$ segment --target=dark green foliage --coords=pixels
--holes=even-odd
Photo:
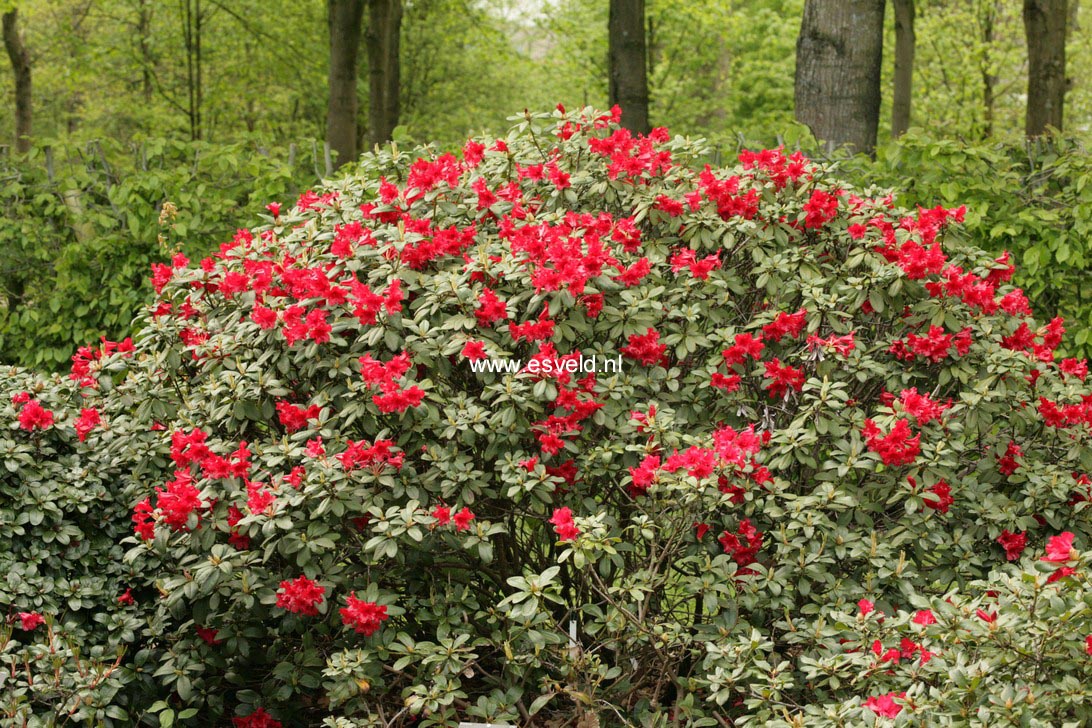
[[[321,145],[316,155],[309,143],[288,163],[293,153],[286,149],[265,150],[243,143],[228,145],[157,140],[131,146],[113,143],[67,144],[35,148],[27,159],[6,159],[0,162],[0,361],[47,369],[63,367],[78,345],[96,341],[104,335],[117,340],[129,334],[134,312],[149,294],[148,273],[150,262],[168,259],[175,250],[194,256],[205,254],[234,235],[234,222],[262,209],[269,201],[286,198],[324,172]]]

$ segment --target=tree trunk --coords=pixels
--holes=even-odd
[[[149,0],[140,0],[137,29],[138,35],[138,45],[140,53],[142,76],[142,95],[145,103],[150,104],[153,97],[153,84],[152,73],[153,63],[151,49],[151,35],[152,7]]]
[[[645,0],[610,0],[608,28],[609,34],[609,103],[620,105],[622,112],[621,123],[626,128],[636,133],[648,133],[650,129],[648,110],[649,100],[646,66],[647,56],[645,30]]]
[[[1068,8],[1067,0],[1023,0],[1023,17],[1028,49],[1028,87],[1025,130],[1028,137],[1040,136],[1050,127],[1062,130],[1066,80],[1065,45]]]
[[[880,86],[885,0],[806,0],[800,34],[797,42],[795,86],[795,114],[798,121],[808,126],[816,137],[827,144],[829,149],[848,144],[856,152],[873,153],[876,143],[881,93]]]
[[[989,54],[994,45],[996,38],[995,28],[1001,9],[996,1],[985,5],[985,14],[981,16],[982,39],[983,47],[987,49],[987,53],[980,61],[980,68],[983,84],[984,121],[982,137],[986,139],[992,137],[994,132],[995,102],[996,96],[995,91],[998,81],[998,77],[994,71],[995,67],[993,60]]]
[[[390,140],[393,131],[398,122],[400,111],[400,33],[403,10],[401,0],[368,0],[369,19],[365,36],[369,67],[369,125],[368,144],[369,148]]]
[[[13,9],[3,14],[2,21],[2,31],[4,44],[13,69],[15,88],[15,147],[18,152],[28,152],[31,144],[32,100],[30,56],[18,27],[17,9]]]
[[[893,0],[893,5],[895,20],[895,63],[892,114],[892,136],[897,139],[908,130],[911,118],[912,82],[916,40],[914,27],[915,13],[915,0]]]
[[[330,60],[329,65],[328,85],[329,95],[327,117],[327,142],[337,153],[338,165],[354,160],[357,156],[358,133],[357,128],[357,62],[364,6],[364,0],[327,0]]]

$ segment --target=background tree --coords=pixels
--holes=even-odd
[[[847,145],[859,152],[871,153],[876,145],[881,93],[880,85],[883,40],[884,0],[807,0],[797,44],[795,86],[796,118],[831,148]]]
[[[609,12],[609,91],[610,103],[621,105],[623,126],[635,132],[646,133],[650,130],[648,107],[649,99],[647,72],[647,62],[648,58],[645,31],[645,0],[611,0]]]
[[[2,15],[2,29],[4,45],[13,70],[15,94],[14,115],[15,143],[17,151],[24,152],[29,151],[31,140],[32,108],[32,84],[30,56],[18,26],[18,8],[13,7]]]
[[[1052,127],[1061,130],[1063,125],[1063,115],[1067,82],[1065,53],[1067,36],[1066,29],[1069,10],[1066,0],[1023,0],[1023,16],[1029,57],[1025,132],[1027,136],[1039,136]]]
[[[916,41],[914,25],[915,15],[915,0],[893,0],[895,31],[895,56],[892,110],[892,137],[897,138],[908,130],[911,118],[913,72]]]
[[[369,100],[368,147],[388,141],[399,119],[400,109],[400,40],[403,11],[401,0],[368,0],[368,22],[365,34],[369,73]]]
[[[365,0],[327,0],[329,44],[328,103],[326,133],[326,140],[337,153],[339,165],[353,160],[357,157],[358,141],[357,112],[358,108],[357,85],[358,54]]]

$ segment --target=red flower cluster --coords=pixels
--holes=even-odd
[[[741,567],[746,567],[754,563],[763,542],[763,533],[757,531],[749,519],[742,519],[735,534],[725,530],[718,540],[721,544],[725,552],[731,554],[735,562]],[[743,574],[751,573],[751,569],[741,568],[736,573]]]
[[[937,510],[941,513],[946,514],[953,503],[954,505],[954,499],[951,495],[951,488],[947,482],[942,480],[930,488],[930,492],[937,497],[933,498],[924,498],[923,501],[926,507]]]
[[[371,636],[381,627],[381,623],[388,618],[386,606],[356,598],[354,591],[347,598],[347,606],[339,609],[343,622],[346,626],[350,626],[358,633],[367,636]]]
[[[372,400],[382,414],[402,412],[408,409],[420,406],[425,394],[424,390],[415,385],[403,389],[396,380],[401,379],[410,368],[412,363],[408,353],[404,351],[385,364],[376,360],[368,353],[359,359],[362,377],[366,384],[379,387],[382,393],[373,395]]]
[[[52,426],[54,421],[54,416],[52,412],[43,408],[37,400],[30,399],[24,403],[22,408],[18,416],[18,420],[20,428],[26,431],[43,430]]]
[[[265,709],[260,707],[248,716],[238,717],[233,717],[232,721],[234,728],[282,728],[282,723],[276,720],[264,710]]]
[[[795,368],[789,365],[782,364],[778,358],[765,363],[765,377],[771,381],[766,387],[771,399],[781,399],[790,391],[797,391],[801,390],[805,381],[805,376],[802,368]]]
[[[924,425],[934,420],[940,420],[945,410],[951,407],[951,400],[945,403],[939,403],[933,400],[926,394],[918,394],[916,387],[901,391],[899,398],[903,411],[916,419],[919,426]]]
[[[310,405],[306,409],[282,400],[276,403],[276,409],[280,422],[289,433],[297,431],[306,427],[309,420],[318,418],[321,408],[317,405]]]
[[[80,443],[85,441],[89,433],[96,427],[101,424],[101,417],[98,411],[93,408],[83,408],[74,424]]]
[[[45,622],[44,618],[39,612],[18,612],[16,615],[20,623],[20,628],[25,631],[32,631]]]
[[[505,320],[507,316],[506,302],[502,301],[496,296],[495,292],[487,287],[483,290],[478,299],[478,308],[475,312],[479,325],[484,327],[496,322]]]
[[[823,227],[837,216],[839,202],[838,197],[820,190],[815,190],[803,207],[805,213],[804,228],[818,229]]]
[[[647,137],[640,134],[634,139],[631,132],[624,128],[617,129],[607,138],[589,138],[588,143],[589,149],[595,153],[609,158],[608,177],[613,180],[623,176],[636,180],[645,176],[654,177],[667,171],[671,166],[671,153],[666,150],[657,150],[655,145],[667,142],[670,138],[667,129],[661,127],[652,130]]]
[[[394,444],[393,440],[379,439],[370,445],[365,441],[359,441],[347,440],[346,449],[336,457],[346,471],[362,468],[369,468],[374,474],[379,474],[387,467],[391,467],[397,470],[401,468],[404,462],[404,452],[393,450]]]
[[[864,703],[864,707],[869,709],[878,716],[893,719],[902,711],[903,706],[895,702],[895,698],[904,699],[906,694],[904,690],[901,692],[893,692],[883,695],[869,697]]]
[[[575,540],[581,532],[574,522],[571,510],[567,507],[554,508],[551,519],[549,521],[554,527],[554,531],[562,542]]]
[[[718,253],[711,254],[699,260],[695,251],[689,248],[685,248],[675,252],[670,259],[670,265],[673,273],[679,273],[683,268],[687,268],[692,276],[700,280],[706,280],[712,270],[721,268],[721,261]]]
[[[308,616],[318,616],[318,606],[323,600],[325,588],[316,582],[302,575],[293,580],[285,580],[280,583],[280,587],[277,593],[276,606],[283,608],[291,612]]]
[[[767,341],[780,342],[783,337],[787,335],[798,339],[806,323],[806,311],[802,309],[794,313],[779,312],[772,323],[767,324],[762,327],[762,338]]]
[[[868,448],[879,455],[885,465],[896,466],[912,464],[920,452],[920,434],[912,437],[908,421],[900,418],[889,433],[884,435],[872,419],[866,419],[863,432]]]
[[[911,333],[903,340],[896,340],[888,350],[892,354],[901,360],[912,361],[918,356],[927,359],[933,363],[937,363],[951,355],[953,347],[958,356],[965,356],[973,343],[970,327],[966,327],[956,334],[946,333],[942,327],[932,325],[924,337]]]
[[[746,358],[759,359],[764,348],[761,336],[755,337],[749,333],[742,333],[736,335],[732,346],[722,351],[722,355],[727,365],[731,367],[737,364],[742,364]]]
[[[1026,533],[1020,532],[1011,532],[1005,529],[996,540],[1002,547],[1005,551],[1007,560],[1012,561],[1019,559],[1021,554],[1026,547],[1027,539]]]
[[[1043,561],[1057,563],[1064,563],[1076,558],[1076,552],[1072,545],[1076,534],[1067,531],[1059,535],[1051,537],[1048,541],[1045,555],[1040,559]]]
[[[131,357],[136,350],[130,336],[119,342],[113,342],[102,337],[100,346],[96,348],[91,346],[81,346],[71,358],[72,364],[69,378],[79,383],[81,387],[98,387],[98,381],[93,375],[92,363],[97,363],[101,364],[102,360],[116,352],[127,358]]]
[[[667,346],[659,343],[659,332],[650,327],[645,334],[631,334],[628,339],[628,345],[621,347],[619,351],[627,357],[635,360],[646,366],[666,365],[667,361],[666,352]]]

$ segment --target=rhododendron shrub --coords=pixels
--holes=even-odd
[[[0,604],[4,608],[0,634],[0,724],[23,725],[36,718],[96,723],[125,717],[128,700],[122,688],[132,681],[118,658],[118,648],[134,643],[142,623],[131,599],[118,599],[140,583],[122,559],[131,503],[127,495],[115,487],[120,479],[120,468],[96,455],[94,449],[110,438],[97,415],[94,397],[82,398],[77,383],[57,376],[45,377],[10,368],[0,371],[0,517]]]
[[[142,316],[134,351],[79,358],[73,376],[112,434],[98,456],[133,466],[118,479],[131,501],[126,561],[149,596],[142,651],[169,706],[250,725],[454,724],[461,719],[522,722],[581,717],[610,724],[839,723],[973,713],[987,723],[1030,695],[1060,720],[1085,720],[1087,599],[1092,403],[1083,363],[1055,359],[1065,325],[1015,304],[1011,262],[947,240],[963,209],[900,209],[890,195],[852,189],[800,155],[777,150],[743,154],[733,168],[703,168],[701,146],[658,129],[644,138],[619,128],[617,114],[560,110],[526,117],[505,139],[471,140],[460,153],[380,151],[320,190],[268,206],[269,215],[202,262],[177,259],[154,269],[156,297]],[[519,362],[508,370],[472,368],[483,360]],[[586,372],[582,361],[617,362]]]

